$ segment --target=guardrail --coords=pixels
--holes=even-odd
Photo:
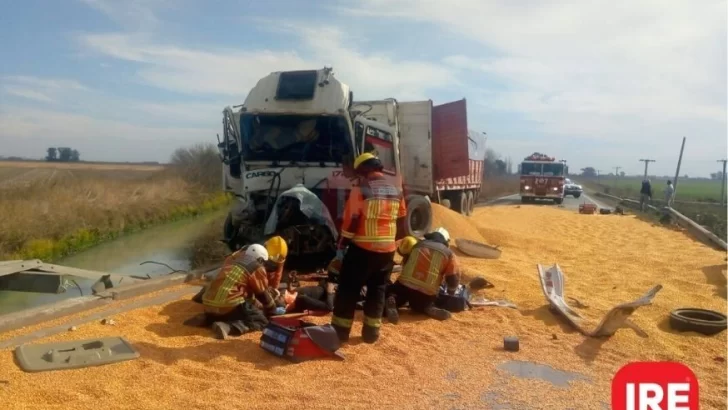
[[[688,230],[693,236],[707,244],[717,247],[725,251],[728,250],[728,246],[726,242],[694,221],[672,208],[667,208],[670,214],[675,218],[679,225]],[[622,198],[607,194],[596,192],[595,195],[617,201],[621,203],[626,203],[639,206],[639,201],[627,198]],[[659,212],[664,211],[648,204],[649,209]]]

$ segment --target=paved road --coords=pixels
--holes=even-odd
[[[578,205],[585,202],[588,203],[594,203],[600,208],[607,207],[605,204],[584,193],[577,199],[570,196],[565,198],[562,205],[567,209],[574,210],[578,210]],[[521,204],[520,195],[516,194],[507,196],[483,203],[478,205],[481,206],[508,205]],[[548,206],[553,206],[553,201],[540,201],[535,204],[542,204]]]

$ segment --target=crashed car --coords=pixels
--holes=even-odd
[[[583,190],[582,186],[575,183],[569,179],[568,178],[565,180],[564,189],[564,196],[568,196],[570,195],[574,197],[575,198],[579,198],[583,192]]]

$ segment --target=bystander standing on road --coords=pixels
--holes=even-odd
[[[667,180],[667,186],[664,193],[665,197],[666,206],[668,207],[672,207],[674,196],[674,194],[675,190],[671,180]]]
[[[643,180],[640,192],[640,209],[643,213],[649,204],[652,198],[652,190],[651,183],[648,179]]]

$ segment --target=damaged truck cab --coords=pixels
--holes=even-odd
[[[289,264],[313,269],[325,266],[333,256],[346,200],[353,184],[353,159],[362,152],[363,146],[355,143],[355,127],[381,139],[383,149],[387,147],[397,154],[398,142],[395,131],[385,124],[350,114],[353,95],[348,86],[334,78],[331,67],[320,70],[275,72],[261,79],[249,92],[243,105],[235,112],[228,106],[223,112],[223,138],[218,145],[223,163],[223,189],[235,195],[236,200],[224,224],[224,240],[232,251],[252,242],[257,242],[275,234],[283,237],[289,244]],[[399,181],[399,160],[385,165],[387,174]]]
[[[422,237],[432,226],[431,200],[447,205],[452,201],[459,212],[469,215],[480,188],[482,160],[473,159],[470,148],[465,99],[434,107],[432,101],[400,102],[394,99],[355,102],[348,86],[335,78],[330,67],[319,70],[275,72],[259,80],[236,111],[227,106],[223,112],[223,138],[218,145],[223,163],[223,188],[237,198],[225,223],[224,240],[231,250],[278,234],[287,241],[289,249],[287,267],[293,269],[316,269],[325,267],[333,256],[347,198],[355,181],[352,166],[355,158],[363,152],[374,152],[383,163],[385,176],[403,191],[407,205],[406,234]]]

